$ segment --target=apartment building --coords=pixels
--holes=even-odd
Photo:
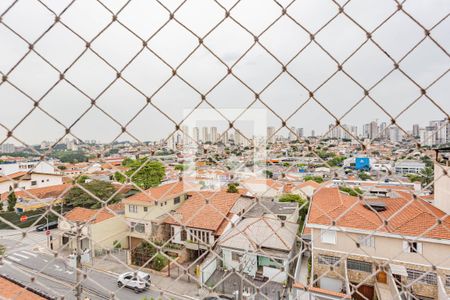
[[[450,262],[447,257],[450,252],[450,217],[437,208],[406,191],[397,190],[384,197],[369,197],[362,200],[339,191],[339,188],[322,188],[316,192],[311,202],[307,225],[310,230],[311,238],[310,246],[312,266],[311,273],[312,285],[317,288],[343,294],[358,299],[402,299],[446,299],[450,293]]]

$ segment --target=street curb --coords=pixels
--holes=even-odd
[[[100,272],[111,275],[116,277],[120,274],[114,272],[101,269],[91,266],[85,264],[84,266],[89,269]]]

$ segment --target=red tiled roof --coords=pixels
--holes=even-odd
[[[0,277],[0,298],[3,299],[16,299],[39,300],[44,300],[46,299],[42,297],[7,279],[3,277]]]
[[[427,202],[419,198],[415,199],[410,192],[402,191],[396,191],[397,196],[389,198],[370,198],[365,201],[372,201],[381,202],[386,205],[386,211],[375,212],[364,207],[365,202],[356,197],[351,196],[340,192],[338,188],[322,188],[316,192],[313,198],[309,215],[308,224],[317,224],[330,226],[334,220],[337,226],[357,229],[391,233],[410,236],[417,236],[440,239],[450,239],[450,217],[440,210]],[[442,224],[438,224],[437,219],[442,219]],[[386,220],[388,225],[383,225]]]
[[[11,180],[11,179],[15,180],[27,174],[27,172],[22,171],[18,172],[12,173],[6,176],[0,176],[0,183],[2,182],[6,182]]]
[[[30,194],[39,199],[51,198],[51,197],[55,198],[59,198],[63,197],[66,191],[68,191],[72,184],[62,184],[60,185],[56,185],[38,188],[28,189],[26,191],[20,190],[22,191],[15,191],[16,198],[33,199],[33,198]],[[7,199],[9,192],[5,192],[1,194],[1,200],[3,201]]]
[[[180,195],[193,189],[194,187],[193,185],[184,181],[178,181],[171,183],[165,184],[155,187],[148,189],[144,192],[138,193],[123,200],[124,203],[143,202],[151,203],[165,200],[176,197]]]
[[[173,216],[177,218],[179,217],[178,221],[171,216],[166,219],[165,223],[177,225],[183,225],[190,227],[214,231],[218,233],[223,223],[227,221],[226,217],[240,195],[239,193],[228,193],[224,191],[216,192],[204,192],[196,192],[177,209]]]
[[[92,224],[98,223],[108,219],[114,217],[114,214],[111,213],[105,209],[96,210],[79,207],[75,207],[75,208],[68,212],[65,216],[66,219],[72,222],[88,222]]]

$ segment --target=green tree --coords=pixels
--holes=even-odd
[[[368,173],[364,172],[360,172],[358,175],[359,178],[364,181],[369,180],[373,179],[372,178]]]
[[[14,211],[17,200],[16,196],[11,186],[9,189],[9,193],[7,199],[8,205],[7,207],[8,211]]]
[[[268,178],[273,178],[273,172],[269,170],[264,170],[263,172],[267,179]]]
[[[234,183],[230,183],[229,185],[228,183],[227,193],[238,193],[238,189],[237,188],[238,184]]]
[[[123,159],[121,164],[126,167],[133,163],[134,161],[134,160],[128,157],[124,159]]]
[[[102,207],[100,202],[78,186],[76,186],[71,188],[68,192],[65,197],[66,204],[73,207],[98,208]],[[112,197],[116,191],[116,189],[111,183],[103,181],[98,180],[94,180],[87,183],[80,184],[82,187],[94,195],[102,201],[106,201]],[[120,197],[116,195],[107,203],[110,204],[115,203],[119,201]]]
[[[282,202],[304,202],[304,200],[299,196],[301,195],[293,194],[284,194],[280,197],[279,201]]]
[[[310,181],[308,180],[314,181],[318,183],[323,183],[324,181],[323,177],[319,176],[314,176],[308,175],[303,178],[305,182],[306,181]]]
[[[87,179],[88,179],[90,178],[86,175],[81,175],[76,178],[76,183],[80,183],[81,184],[85,183]]]
[[[174,169],[178,171],[184,171],[188,169],[188,166],[187,165],[179,164],[175,166]]]
[[[161,162],[157,161],[149,161],[145,158],[136,160],[128,164],[129,170],[125,173],[127,177],[129,177],[133,183],[140,187],[144,189],[149,189],[147,188],[158,186],[161,182],[165,175],[165,167]],[[120,174],[116,172],[114,176],[115,179],[120,182],[125,182],[126,178]]]
[[[334,167],[340,165],[345,159],[345,157],[343,156],[338,156],[334,157],[328,161],[327,162],[329,166]]]
[[[168,259],[163,254],[159,253],[152,259],[151,264],[152,269],[159,271],[161,271],[168,263]]]
[[[357,187],[353,189],[350,187],[341,186],[340,188],[339,186],[339,190],[343,191],[343,192],[347,193],[352,196],[356,196],[361,195],[364,193]]]

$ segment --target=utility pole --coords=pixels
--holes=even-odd
[[[75,256],[76,262],[76,295],[75,295],[77,300],[82,300],[82,286],[80,281],[81,281],[82,270],[81,257],[81,228],[80,223],[78,220],[76,223],[76,258]]]

